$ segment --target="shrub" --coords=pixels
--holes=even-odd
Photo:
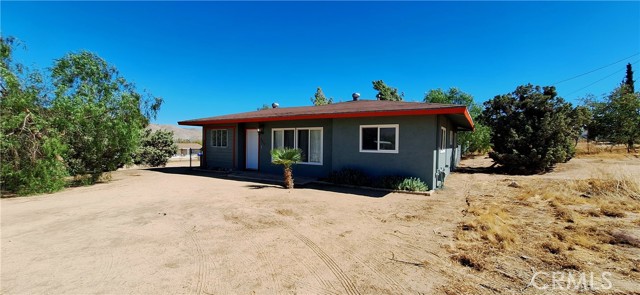
[[[348,168],[344,168],[338,171],[333,171],[329,176],[327,181],[338,184],[344,184],[362,186],[366,186],[371,185],[372,182],[370,177],[360,170],[356,169]]]
[[[398,190],[415,191],[427,191],[428,187],[426,183],[425,183],[420,179],[415,177],[411,177],[409,178],[405,178],[397,187]]]
[[[165,166],[171,156],[175,154],[177,147],[174,141],[172,131],[160,130],[153,132],[147,128],[144,132],[141,146],[135,158],[135,163],[147,165],[153,167],[158,167]]]
[[[393,189],[398,189],[399,185],[404,181],[405,177],[401,176],[394,175],[392,176],[385,176],[381,177],[379,181],[376,185],[382,188]]]
[[[484,103],[485,109],[479,119],[492,129],[491,142],[494,150],[488,154],[495,162],[502,165],[511,172],[524,173],[536,173],[550,170],[555,164],[568,161],[574,154],[574,145],[580,133],[580,127],[586,123],[585,115],[581,108],[574,108],[557,95],[555,87],[543,87],[530,85],[518,86],[514,92],[503,95],[499,95]]]

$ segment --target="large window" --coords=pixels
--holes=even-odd
[[[391,153],[398,153],[399,129],[399,124],[395,124],[391,125],[360,125],[360,152],[368,152]]]
[[[209,144],[213,147],[227,147],[228,143],[228,130],[226,129],[213,129],[212,131],[211,129],[210,140],[211,144]]]
[[[322,165],[322,137],[323,129],[320,127],[313,127],[311,128],[300,128],[278,129],[273,129],[273,135],[272,148],[296,148],[302,150],[302,155],[301,164],[313,164]]]

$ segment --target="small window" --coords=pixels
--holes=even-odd
[[[446,133],[447,135],[446,129],[445,127],[441,127],[440,145],[440,151],[443,152],[446,150]]]
[[[453,147],[454,145],[454,132],[451,130],[450,129],[449,136],[449,143],[450,147]]]
[[[228,143],[228,130],[226,129],[212,129],[211,132],[210,136],[211,140],[211,146],[214,147],[227,147]]]
[[[391,153],[398,153],[399,125],[395,124],[396,125],[364,125],[360,126],[360,152],[368,152]]]

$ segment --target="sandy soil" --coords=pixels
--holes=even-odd
[[[459,281],[481,285],[486,280],[452,260],[445,248],[454,244],[453,232],[463,217],[466,196],[480,183],[505,179],[503,175],[453,173],[447,180],[447,187],[432,196],[426,196],[318,187],[288,190],[272,185],[216,178],[214,174],[189,175],[187,168],[171,167],[157,170],[131,169],[114,172],[112,182],[86,187],[73,188],[54,194],[1,200],[1,294],[44,293],[106,293],[115,294],[130,293],[265,294],[278,293],[325,294],[401,294],[410,293],[437,294]],[[556,174],[567,173],[581,168],[560,166]],[[570,165],[589,165],[590,160],[574,159]]]
[[[187,293],[210,294],[233,293],[326,293],[335,294],[394,293],[431,293],[446,281],[450,261],[441,249],[455,226],[464,199],[448,194],[425,196],[359,191],[333,191],[313,189],[297,189],[290,191],[271,185],[181,174],[181,167],[162,170],[126,170],[113,173],[113,181],[89,187],[74,188],[55,194],[1,200],[2,226],[1,241],[2,293]]]

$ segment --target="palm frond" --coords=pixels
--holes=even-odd
[[[287,148],[277,148],[272,150],[271,149],[272,162],[273,164],[284,165],[286,168],[301,161],[301,150],[297,149]]]

